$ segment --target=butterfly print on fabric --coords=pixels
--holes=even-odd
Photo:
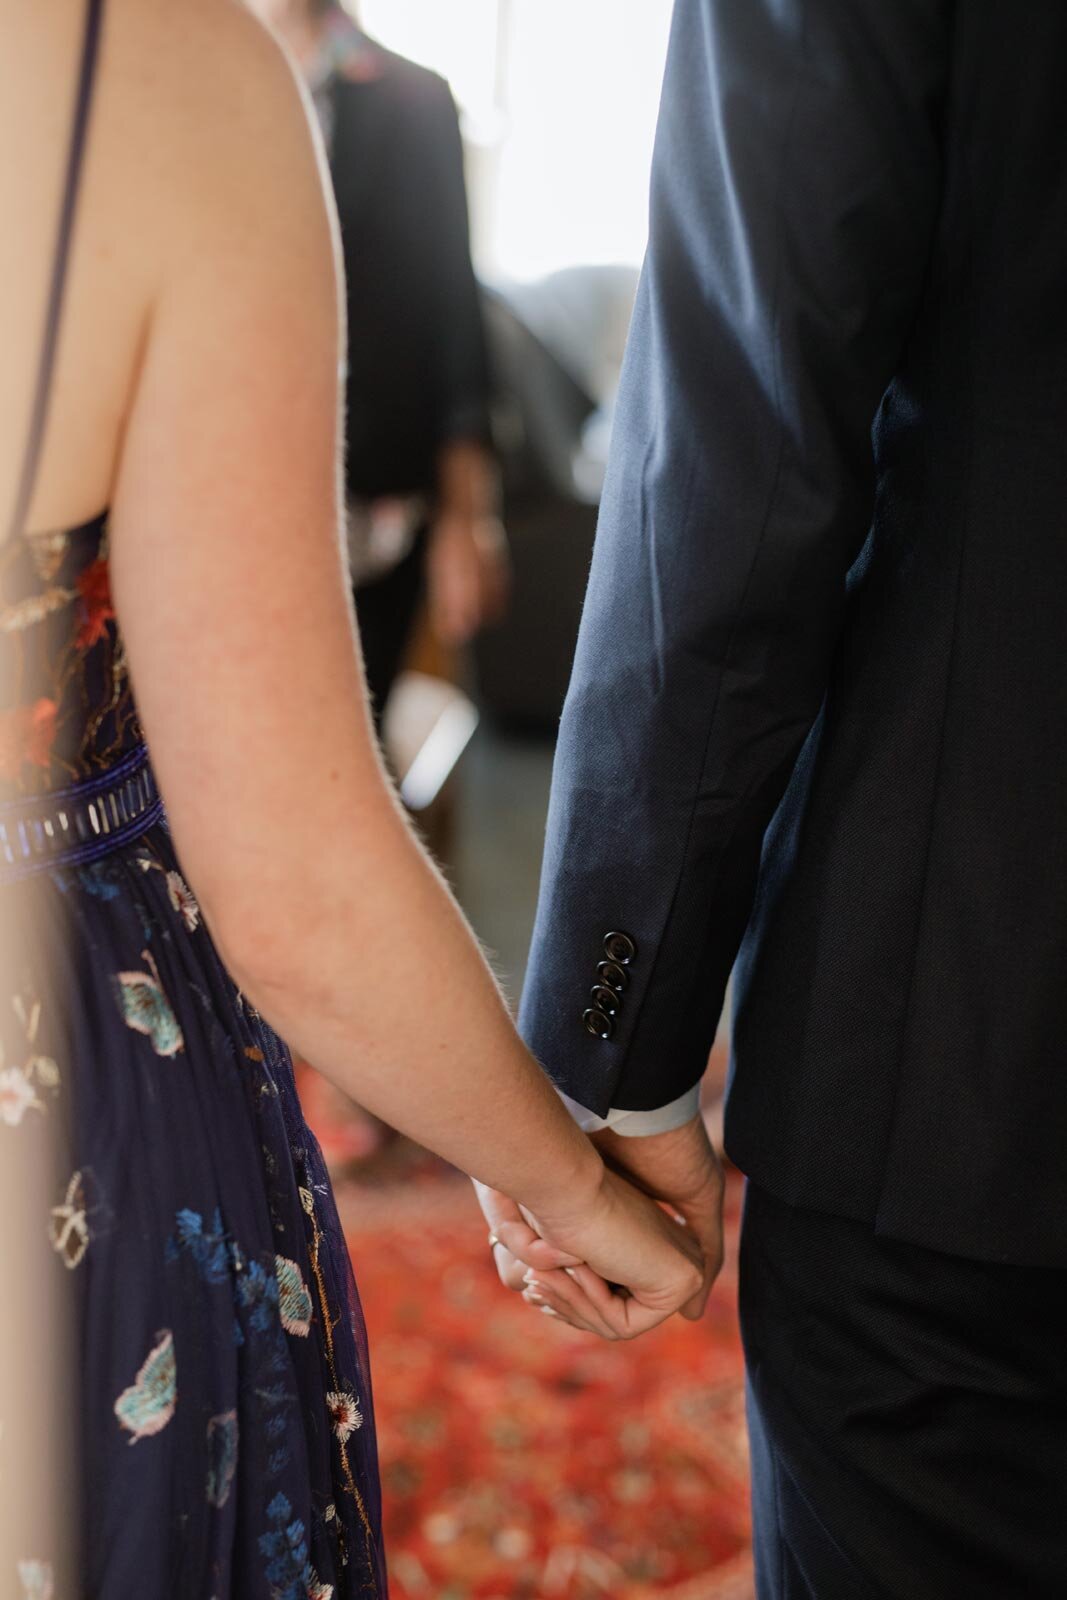
[[[116,975],[119,988],[119,1002],[125,1021],[130,1028],[149,1037],[157,1054],[164,1057],[175,1057],[184,1047],[184,1039],[175,1014],[163,991],[156,965],[150,953],[144,949],[142,957],[151,969],[151,973],[139,972],[121,972]]]
[[[122,1392],[114,1404],[114,1412],[121,1426],[132,1435],[130,1445],[158,1433],[172,1420],[177,1401],[176,1360],[173,1335],[169,1329],[156,1335],[157,1342],[144,1361],[132,1385]]]
[[[296,1263],[279,1255],[276,1259],[276,1272],[279,1290],[279,1308],[282,1325],[289,1334],[306,1338],[310,1332],[313,1310],[311,1295]]]
[[[71,1178],[62,1204],[51,1209],[49,1227],[49,1237],[53,1247],[68,1269],[72,1270],[80,1264],[88,1248],[90,1237],[87,1216],[87,1201],[82,1172],[77,1170]]]

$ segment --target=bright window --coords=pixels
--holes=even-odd
[[[639,263],[646,239],[649,165],[672,0],[363,0],[359,10],[368,31],[393,48],[447,76],[463,112],[467,142],[475,250],[481,269],[491,275],[528,279],[568,265],[610,262]]]

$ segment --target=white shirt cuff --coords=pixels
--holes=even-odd
[[[587,1133],[609,1129],[622,1136],[631,1137],[645,1136],[671,1131],[691,1121],[699,1112],[701,1086],[699,1082],[674,1101],[662,1107],[644,1111],[611,1108],[606,1117],[600,1117],[557,1089],[557,1093],[578,1125]]]

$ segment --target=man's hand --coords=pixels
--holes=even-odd
[[[476,516],[444,512],[432,528],[427,560],[428,593],[431,624],[438,638],[445,644],[459,646],[468,642],[483,627],[499,619],[506,609],[510,579],[507,544],[501,522],[493,516]]]
[[[620,1172],[654,1198],[664,1202],[685,1221],[702,1250],[705,1264],[704,1281],[698,1294],[683,1308],[682,1314],[691,1320],[699,1320],[723,1261],[722,1208],[724,1181],[721,1163],[709,1139],[702,1117],[698,1115],[680,1128],[665,1133],[632,1137],[621,1136],[609,1129],[590,1136],[608,1166]]]
[[[506,537],[499,516],[499,472],[488,447],[476,440],[454,438],[439,451],[437,509],[427,554],[427,577],[430,623],[440,641],[455,648],[468,642],[481,628],[500,618],[506,608],[511,580]]]
[[[487,1221],[497,1269],[506,1285],[522,1292],[531,1305],[609,1340],[629,1339],[649,1330],[701,1296],[707,1274],[700,1246],[693,1232],[657,1205],[628,1180],[606,1168],[595,1200],[577,1209],[562,1195],[559,1215],[536,1218],[503,1195],[476,1182],[475,1187]]]

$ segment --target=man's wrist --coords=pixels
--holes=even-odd
[[[699,1113],[701,1085],[699,1081],[668,1105],[645,1111],[635,1111],[622,1108],[611,1108],[605,1117],[601,1117],[570,1097],[562,1090],[556,1090],[573,1118],[587,1134],[609,1130],[623,1137],[644,1137],[675,1130],[689,1122]]]
[[[472,522],[498,516],[500,503],[499,474],[495,460],[484,444],[476,440],[455,439],[442,447],[438,457],[437,484],[437,519],[457,519]]]

